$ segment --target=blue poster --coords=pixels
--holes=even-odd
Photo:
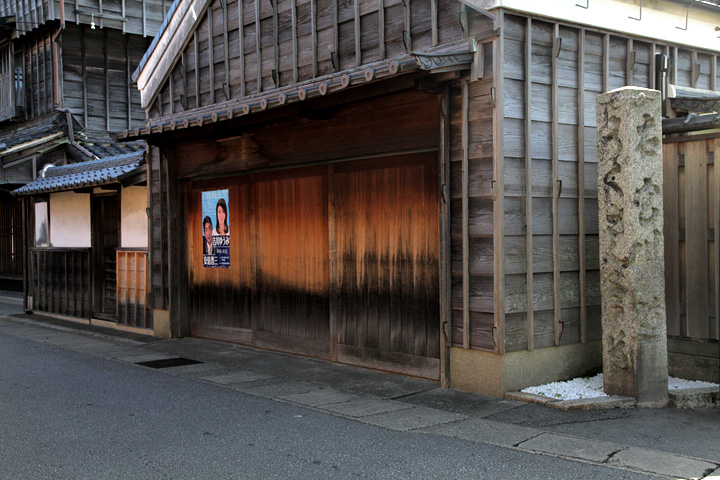
[[[202,192],[202,209],[203,263],[204,267],[229,268],[230,264],[229,223],[229,215],[228,211],[229,195],[228,189]]]

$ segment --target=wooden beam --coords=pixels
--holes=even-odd
[[[193,38],[195,58],[195,90],[196,108],[199,108],[201,106],[200,87],[200,68],[199,45],[198,35],[197,31],[193,31]]]
[[[241,90],[240,94],[241,98],[246,96],[246,88],[245,65],[245,53],[244,30],[244,13],[243,2],[233,2],[237,7],[238,13],[239,35],[239,52],[240,66],[239,70],[240,78],[240,86]]]
[[[333,52],[331,52],[332,57],[334,66],[336,71],[340,71],[339,58],[339,31],[338,18],[339,14],[338,9],[338,0],[332,0],[333,14]]]
[[[583,344],[587,342],[587,308],[586,285],[586,264],[585,241],[585,195],[584,180],[585,176],[584,161],[585,138],[584,134],[585,124],[584,66],[585,60],[585,29],[580,29],[579,33],[578,72],[578,128],[577,133],[578,165],[578,244],[579,270],[580,306],[580,340]]]
[[[273,42],[274,64],[274,72],[273,76],[274,88],[280,88],[280,65],[279,42],[279,32],[278,9],[278,0],[270,0],[273,11]]]
[[[216,104],[215,93],[216,86],[215,83],[215,68],[214,47],[213,24],[213,12],[212,7],[209,7],[206,12],[206,16],[208,27],[208,47],[209,69],[209,79],[208,83],[210,90],[210,104]],[[173,77],[171,73],[169,77]]]
[[[122,36],[125,40],[125,44],[126,62],[125,66],[126,68],[126,77],[127,113],[127,128],[130,129],[132,124],[132,113],[133,109],[132,102],[132,79],[131,60],[130,53],[129,36]],[[124,6],[124,0],[123,2],[123,8]],[[123,26],[124,28],[124,21]]]
[[[147,35],[147,25],[146,4],[146,0],[141,0],[142,10],[142,33],[145,38]],[[76,0],[76,12],[77,10],[77,1],[79,0]]]
[[[385,60],[386,56],[385,39],[385,15],[384,0],[378,0],[378,8],[379,30],[379,50],[380,60]]]
[[[697,51],[693,50],[691,53],[691,87],[697,88],[697,81],[699,77],[700,71],[698,60],[698,56]]]
[[[553,189],[552,212],[552,224],[553,274],[555,345],[559,345],[563,328],[561,315],[560,294],[559,244],[559,198],[561,194],[561,186],[558,169],[559,145],[559,125],[558,70],[558,55],[553,54],[552,59],[552,175]],[[559,24],[555,24],[553,40],[553,52],[558,51],[560,41]]]
[[[223,0],[221,4],[223,12],[223,31],[224,53],[224,65],[225,81],[223,86],[223,90],[226,100],[230,100],[230,75],[229,52],[228,16],[228,9],[227,0]]]
[[[715,323],[715,339],[720,341],[720,213],[720,175],[720,139],[713,139],[713,164],[714,196],[710,201],[714,203],[714,212],[715,212],[713,224],[714,228],[714,276],[715,280],[714,285]],[[713,56],[713,65],[715,65],[715,59]]]
[[[353,0],[354,6],[354,25],[355,55],[355,59],[356,67],[360,67],[362,65],[361,44],[361,37],[360,14],[360,7],[359,0]]]
[[[262,58],[261,35],[260,6],[261,0],[255,0],[255,25],[256,47],[257,76],[257,93],[261,93],[263,91],[262,78]]]
[[[603,40],[604,47],[603,50],[603,92],[609,91],[610,62],[610,38],[609,34],[605,34]]]
[[[298,52],[298,36],[297,29],[298,25],[296,0],[291,0],[291,12],[292,34],[293,60],[293,83],[298,83],[299,79]]]
[[[84,123],[83,127],[87,128],[88,122],[88,115],[87,86],[87,70],[86,59],[85,30],[81,28],[81,45],[82,67],[83,108],[83,117]]]
[[[103,59],[104,63],[103,66],[104,78],[105,100],[106,126],[106,131],[111,131],[110,124],[110,93],[109,80],[108,51],[108,31],[103,29]],[[172,104],[172,96],[171,98],[171,106]]]
[[[527,350],[534,350],[534,303],[533,299],[534,285],[533,250],[533,194],[532,145],[532,18],[526,19],[525,64],[525,204],[526,210],[525,214],[526,220],[526,300]]]
[[[493,73],[500,81],[496,82],[493,137],[494,151],[493,149],[494,163],[493,171],[494,183],[493,223],[494,267],[494,306],[495,352],[501,354],[505,353],[505,300],[504,237],[504,185],[503,128],[503,83],[504,73],[503,69],[504,61],[504,14],[501,9],[497,15],[497,25],[501,33],[500,37],[493,40]]]
[[[411,0],[402,0],[404,8],[404,37],[406,52],[412,51],[412,46],[411,23],[411,8],[410,6]]]
[[[318,76],[318,56],[317,23],[316,0],[310,0],[311,8],[311,26],[312,48],[313,79]]]
[[[711,58],[711,68],[710,89],[713,90],[717,90],[717,84],[716,86],[717,78],[717,57],[718,56],[714,55]]]
[[[461,126],[462,130],[462,150],[463,154],[461,168],[461,192],[462,196],[461,200],[462,204],[461,210],[462,238],[462,284],[463,348],[470,349],[470,287],[469,264],[469,200],[468,196],[469,184],[469,113],[470,109],[469,102],[469,86],[467,81],[463,81],[462,86],[462,122]]]
[[[450,98],[449,87],[446,83],[440,98],[439,121],[440,126],[439,175],[440,180],[439,211],[440,240],[439,251],[440,268],[439,289],[440,317],[440,376],[441,388],[450,388],[450,366],[451,326],[451,234],[450,229],[451,223],[449,189],[450,181],[450,138],[451,134],[450,115]]]
[[[437,46],[439,42],[438,25],[438,9],[437,0],[431,0],[431,20],[432,42],[432,46]]]
[[[626,40],[626,85],[633,85],[633,73],[635,62],[635,56],[633,39],[631,38]]]

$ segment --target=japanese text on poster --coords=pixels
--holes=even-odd
[[[202,219],[203,253],[203,267],[230,268],[229,211],[228,213],[229,191],[225,189],[202,192]]]

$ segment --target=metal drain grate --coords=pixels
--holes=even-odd
[[[136,365],[144,366],[149,368],[158,369],[204,363],[204,362],[182,357],[172,357],[174,358],[169,358],[150,361],[138,362],[137,361]]]

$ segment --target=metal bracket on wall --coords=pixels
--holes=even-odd
[[[640,6],[639,15],[638,17],[634,17],[630,16],[628,18],[639,21],[641,21],[642,17],[643,5],[643,0],[640,0]]]

